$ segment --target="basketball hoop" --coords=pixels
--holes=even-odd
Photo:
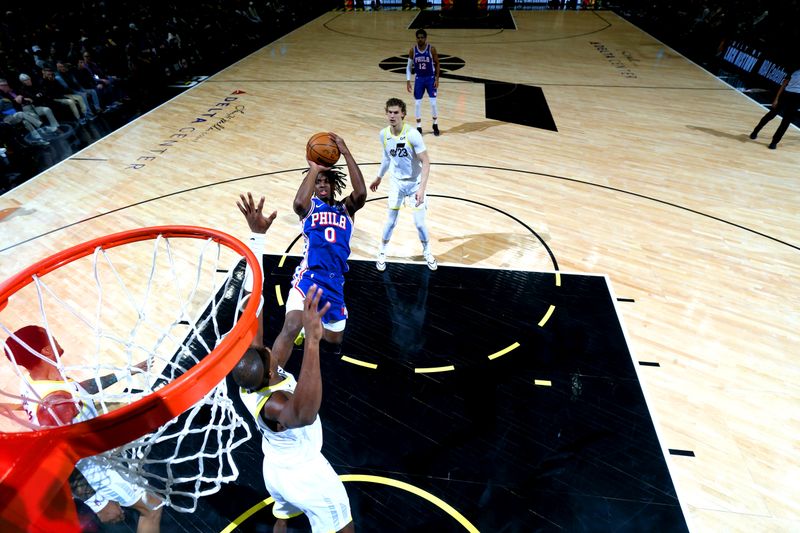
[[[229,453],[250,436],[248,427],[229,403],[224,379],[255,336],[261,297],[249,298],[243,287],[245,264],[254,272],[252,294],[262,295],[261,263],[243,242],[217,230],[187,226],[162,226],[126,231],[86,242],[56,254],[33,265],[0,284],[0,328],[8,338],[23,320],[42,325],[52,337],[64,338],[68,333],[85,342],[80,348],[82,360],[78,363],[68,361],[69,347],[55,363],[62,375],[77,373],[93,379],[111,370],[120,376],[117,389],[102,389],[91,400],[97,405],[98,417],[72,424],[46,428],[32,426],[6,408],[0,440],[0,530],[78,531],[77,516],[67,480],[79,459],[102,454],[110,466],[133,472],[134,482],[146,476],[147,456],[154,442],[183,439],[191,422],[164,438],[171,421],[195,405],[207,404],[211,420],[203,422],[215,432],[218,463],[230,462],[227,473],[201,472],[192,498],[218,491],[219,484],[239,475]],[[7,383],[25,375],[3,356],[0,363],[18,375],[7,375]],[[221,317],[222,301],[233,308],[229,325]],[[108,346],[118,356],[117,362],[102,359]],[[220,262],[232,258],[239,265],[230,269],[221,268]],[[134,315],[128,322],[118,317],[132,306]],[[247,435],[239,440],[225,435],[238,429]],[[171,505],[169,478],[164,489],[165,503]],[[133,365],[140,356],[147,362],[144,372]],[[136,256],[152,253],[149,264]],[[183,455],[157,459],[178,462]],[[38,300],[38,309],[32,310],[33,292]],[[145,272],[141,280],[132,273]],[[4,392],[3,397],[20,398]],[[59,319],[67,326],[60,330]],[[134,290],[136,283],[146,284]]]

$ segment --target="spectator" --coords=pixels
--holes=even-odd
[[[92,54],[88,51],[83,52],[83,58],[85,67],[95,80],[96,81],[101,84],[108,87],[112,86],[117,79],[116,77],[110,76],[103,71],[98,64],[92,61]]]
[[[0,79],[0,114],[3,118],[3,122],[10,125],[22,124],[30,133],[30,144],[44,146],[50,144],[44,140],[38,130],[42,125],[36,114],[17,110],[18,106],[14,100],[7,95],[10,88],[5,79]]]
[[[19,79],[22,83],[20,90],[23,96],[32,100],[34,106],[43,106],[52,107],[54,104],[65,105],[75,117],[75,121],[80,119],[80,113],[78,113],[78,108],[72,100],[66,100],[62,103],[52,99],[47,96],[42,85],[42,78],[37,76],[35,79],[25,73],[19,74]]]
[[[68,94],[59,82],[56,81],[54,72],[52,68],[53,67],[46,63],[42,70],[42,91],[45,98],[61,104],[68,107],[77,121],[81,124],[85,124],[87,120],[85,117],[87,110],[85,106],[84,99],[78,95]]]
[[[14,101],[16,110],[36,115],[38,117],[43,117],[47,119],[50,126],[43,129],[48,133],[52,133],[58,130],[59,124],[52,112],[50,108],[40,104],[44,102],[37,101],[33,98],[26,95],[24,91],[20,89],[20,95],[14,92],[6,80],[0,80],[0,92],[4,97],[9,98]],[[26,74],[21,74],[19,80],[24,82],[24,78],[30,79]]]
[[[252,1],[250,1],[247,8],[245,9],[245,13],[248,18],[254,23],[261,24],[262,20]]]
[[[41,49],[38,45],[32,45],[31,50],[35,64],[40,68],[42,68],[46,62],[46,58],[43,57],[43,53]]]
[[[94,79],[90,71],[86,67],[86,62],[82,57],[78,59],[78,66],[74,73],[75,78],[82,87],[86,89],[93,89],[99,97],[101,102],[104,106],[105,110],[109,110],[115,108],[119,105],[115,96],[116,92],[107,86]]]
[[[92,88],[84,88],[75,75],[75,72],[69,63],[59,60],[56,65],[58,71],[55,75],[56,79],[67,91],[82,96],[86,105],[95,113],[100,113],[102,109],[97,92]],[[90,99],[92,106],[89,105]]]

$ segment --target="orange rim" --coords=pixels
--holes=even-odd
[[[257,314],[259,298],[250,298],[235,326],[216,348],[185,373],[160,389],[133,403],[86,421],[60,427],[28,432],[0,433],[0,485],[15,488],[16,502],[1,505],[0,523],[21,523],[7,511],[23,512],[19,519],[36,522],[47,509],[39,506],[58,495],[78,459],[94,455],[132,441],[168,422],[196,403],[224,378],[237,362],[239,354],[247,350],[258,328]],[[193,226],[155,226],[116,233],[92,240],[57,253],[30,266],[0,284],[0,310],[4,307],[10,296],[33,281],[33,275],[42,276],[62,266],[94,253],[97,247],[108,249],[134,242],[149,240],[157,237],[174,238],[210,239],[231,249],[244,256],[254,273],[252,294],[262,294],[261,263],[244,243],[221,231]],[[74,512],[68,512],[65,518],[68,524]],[[48,449],[55,452],[52,458],[46,457]]]

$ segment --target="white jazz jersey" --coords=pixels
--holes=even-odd
[[[89,400],[90,394],[75,381],[50,381],[22,380],[21,387],[22,406],[32,423],[39,425],[37,410],[42,400],[53,392],[64,391],[82,400],[79,406],[78,413],[72,421],[61,421],[65,423],[70,422],[74,423],[88,420],[97,416],[97,411],[93,402]]]
[[[98,457],[83,458],[75,465],[96,493],[84,502],[96,513],[103,509],[111,501],[115,501],[126,507],[133,506],[145,496],[145,488],[133,484],[123,478],[120,474],[113,470]],[[78,413],[71,422],[76,423],[95,418],[98,413],[90,394],[76,382],[70,380],[66,381],[43,381],[27,380],[22,382],[21,389],[22,404],[31,421],[38,425],[37,409],[44,398],[53,392],[64,391],[80,399]]]
[[[418,155],[425,152],[426,148],[421,135],[416,129],[404,123],[399,136],[393,136],[389,126],[380,131],[379,137],[383,147],[383,160],[391,162],[388,173],[393,179],[420,182],[422,165]]]
[[[311,425],[295,428],[288,428],[278,432],[271,430],[266,424],[260,414],[271,394],[277,391],[286,391],[293,394],[297,384],[293,375],[278,367],[278,374],[284,379],[275,385],[251,392],[240,388],[240,396],[247,410],[255,419],[257,426],[263,437],[262,446],[266,461],[273,463],[284,463],[295,464],[306,461],[321,454],[322,442],[322,429],[319,415]]]
[[[274,499],[273,514],[276,518],[289,518],[302,513],[308,518],[313,533],[326,533],[340,530],[352,521],[349,499],[343,484],[321,452],[322,440],[321,422],[318,415],[312,425],[275,432],[266,425],[260,414],[266,402],[273,392],[281,390],[293,393],[297,384],[293,376],[279,367],[277,372],[283,379],[276,385],[252,392],[240,389],[240,394],[245,406],[254,418],[262,435],[262,447],[265,456],[262,468],[265,486]]]

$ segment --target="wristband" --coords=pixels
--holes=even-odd
[[[251,234],[248,240],[248,246],[254,254],[258,256],[263,254],[264,249],[266,240],[266,233],[251,233]]]
[[[266,239],[266,233],[256,233],[252,232],[247,242],[248,247],[256,257],[260,264],[262,263]],[[252,292],[253,288],[253,275],[250,266],[247,265],[244,283],[245,291]]]

